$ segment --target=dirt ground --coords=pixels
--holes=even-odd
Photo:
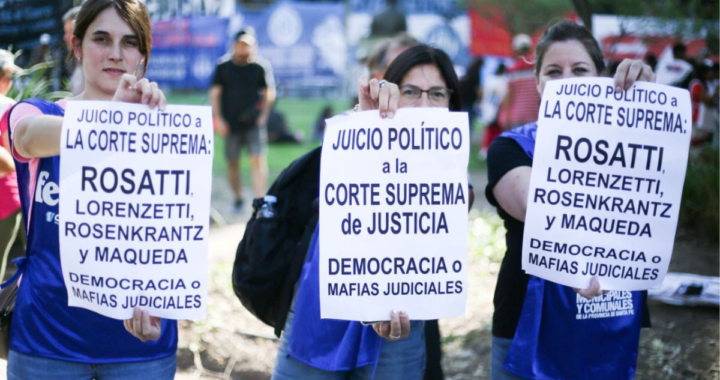
[[[244,231],[243,225],[239,223],[214,229],[211,234],[211,275],[213,280],[210,289],[207,321],[181,323],[177,379],[231,379],[240,380],[269,379],[274,365],[278,344],[270,328],[258,321],[243,308],[232,292],[230,278],[235,249]],[[644,330],[641,337],[637,380],[720,380],[719,317],[718,308],[697,308],[670,306],[651,300],[649,306],[654,327]],[[492,296],[496,279],[496,269],[479,257],[470,261],[468,305],[466,315],[441,321],[445,355],[443,364],[447,380],[489,379],[489,368],[491,341]],[[681,231],[676,241],[670,271],[719,276],[719,245],[698,242],[689,231]],[[222,199],[222,189],[214,192],[214,206],[223,213],[230,201]],[[490,210],[480,192],[476,209]],[[483,188],[483,177],[472,176],[476,188]],[[242,221],[248,215],[228,216],[229,221]],[[215,187],[224,186],[216,181]]]

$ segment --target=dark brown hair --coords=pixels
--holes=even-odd
[[[535,54],[536,59],[535,66],[535,75],[539,75],[543,60],[545,54],[552,44],[556,42],[561,42],[575,40],[581,43],[591,58],[599,76],[605,68],[603,56],[603,52],[596,40],[588,30],[584,27],[569,21],[561,21],[547,29],[536,45]]]
[[[449,111],[462,111],[462,106],[460,94],[459,82],[451,60],[447,54],[442,50],[422,44],[407,49],[395,58],[388,68],[384,76],[385,81],[397,84],[399,86],[407,73],[416,66],[429,64],[437,67],[448,88],[452,91],[449,102]]]
[[[152,44],[151,25],[148,13],[145,4],[138,0],[87,0],[82,6],[75,19],[75,27],[73,33],[78,40],[82,42],[89,26],[102,11],[112,6],[116,11],[120,18],[126,22],[136,34],[138,39],[138,48],[144,59],[143,73],[147,72],[148,63]]]

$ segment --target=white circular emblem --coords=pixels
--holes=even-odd
[[[279,6],[272,14],[269,19],[267,26],[267,33],[272,43],[279,47],[289,47],[296,43],[301,36],[303,29],[303,25],[301,17],[295,9],[289,6]]]
[[[460,51],[461,45],[458,37],[453,29],[445,25],[441,25],[431,30],[426,37],[426,44],[437,47],[445,51],[451,59],[455,59]]]
[[[193,75],[198,79],[202,80],[210,77],[212,73],[214,68],[212,60],[206,55],[202,55],[197,57],[194,61],[193,66]]]

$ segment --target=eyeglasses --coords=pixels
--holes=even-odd
[[[423,90],[416,86],[412,85],[405,85],[400,88],[400,102],[407,105],[414,105],[418,103],[421,98],[423,93],[427,93],[429,102],[434,106],[441,107],[445,107],[449,106],[450,97],[453,91],[451,89],[443,87],[432,87],[427,90]]]

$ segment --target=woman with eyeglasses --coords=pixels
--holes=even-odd
[[[404,311],[392,311],[389,322],[376,323],[371,326],[356,322],[320,319],[319,286],[319,259],[316,228],[296,290],[293,305],[288,314],[273,375],[273,380],[306,379],[396,379],[418,380],[423,378],[426,364],[425,331],[423,321],[411,321],[411,317]],[[424,45],[420,45],[408,49],[398,56],[387,69],[383,80],[360,78],[357,110],[378,110],[382,118],[392,118],[400,107],[435,107],[461,111],[458,80],[451,61],[444,51]],[[474,195],[470,190],[470,205]]]

